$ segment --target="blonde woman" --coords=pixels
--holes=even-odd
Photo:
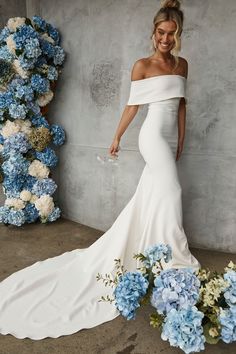
[[[113,289],[104,287],[103,283],[95,281],[98,272],[102,274],[114,272],[114,259],[120,258],[126,269],[131,271],[136,269],[137,262],[133,257],[134,253],[143,252],[147,247],[160,243],[169,244],[172,248],[172,260],[168,263],[162,263],[163,268],[176,267],[174,268],[191,267],[197,270],[201,265],[189,251],[187,239],[182,226],[181,188],[179,183],[175,161],[179,159],[183,148],[185,124],[185,87],[187,76],[187,61],[176,55],[180,48],[180,39],[183,23],[183,15],[178,1],[169,0],[164,2],[154,19],[154,26],[152,36],[155,51],[152,56],[139,60],[134,64],[131,76],[130,95],[112,144],[109,151],[112,156],[117,155],[120,139],[142,104],[148,104],[148,112],[139,134],[139,149],[146,163],[135,193],[107,232],[88,248],[74,250],[46,260],[38,262],[11,275],[0,283],[0,333],[13,335],[18,338],[28,338],[39,340],[48,337],[57,337],[74,333],[83,328],[90,328],[114,318],[120,314],[114,304],[97,301],[106,294],[112,296]],[[172,136],[176,131],[178,125],[177,151],[174,158],[167,136]]]

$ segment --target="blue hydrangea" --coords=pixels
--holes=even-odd
[[[167,244],[168,245],[163,244],[159,244],[157,245],[151,246],[144,251],[144,253],[143,253],[146,258],[143,262],[144,266],[148,268],[152,268],[155,263],[163,259],[166,263],[170,261],[172,257],[172,252],[171,247]]]
[[[39,152],[40,151],[36,151],[36,158],[38,159],[47,166],[50,167],[55,167],[58,161],[58,158],[54,151],[54,150],[50,149],[52,148],[46,147],[43,151]]]
[[[5,46],[1,46],[0,49],[0,59],[7,60],[9,62],[13,62],[14,58],[14,56],[8,49],[7,45],[3,45]]]
[[[54,54],[53,61],[55,65],[62,65],[65,59],[65,53],[63,49],[59,46],[55,46],[54,50]]]
[[[57,80],[58,76],[58,72],[56,68],[52,66],[49,66],[48,69],[47,74],[47,78],[50,80]]]
[[[0,134],[0,144],[3,144],[4,142],[4,136],[3,138],[2,134]]]
[[[50,178],[45,178],[43,179],[37,180],[32,189],[32,193],[35,194],[40,197],[40,196],[45,195],[52,195],[55,191],[57,187],[56,183]]]
[[[23,211],[24,210],[15,210],[11,208],[9,211],[9,213],[7,215],[7,223],[10,224],[17,226],[20,226],[24,224],[25,222],[25,215]]]
[[[53,135],[53,143],[58,146],[64,144],[65,140],[65,133],[64,129],[60,126],[58,125],[52,124],[50,130]]]
[[[19,132],[19,133],[12,135],[9,137],[5,139],[3,152],[2,152],[4,157],[5,156],[9,155],[11,152],[15,151],[21,153],[25,153],[30,149],[31,145],[30,145],[26,136],[23,132]]]
[[[119,282],[114,291],[115,304],[120,313],[129,320],[135,318],[135,311],[140,305],[139,303],[142,297],[146,294],[148,287],[148,281],[140,272],[136,271],[134,272],[128,272],[120,277]]]
[[[224,293],[224,297],[226,301],[229,306],[236,306],[236,272],[232,270],[228,270],[223,276],[225,280],[229,282],[230,285],[227,287]]]
[[[19,153],[12,153],[11,155],[10,153],[8,160],[3,162],[2,167],[4,174],[9,175],[13,178],[17,176],[17,175],[26,174],[28,173],[28,169],[30,164],[30,162],[26,159]]]
[[[31,119],[32,124],[36,127],[41,127],[41,126],[45,127],[49,129],[50,126],[46,119],[41,114],[38,114],[34,115]]]
[[[34,204],[28,203],[23,210],[25,215],[25,220],[27,223],[31,223],[35,222],[38,218],[39,217],[39,213]]]
[[[13,39],[15,42],[17,50],[18,49],[22,49],[24,50],[25,45],[27,42],[27,40],[30,40],[34,38],[39,38],[39,35],[36,30],[32,27],[27,25],[23,25],[18,28],[18,29],[13,35]]]
[[[4,109],[3,110],[9,107],[9,105],[14,104],[16,102],[14,98],[13,93],[9,91],[8,91],[1,93],[0,91],[0,109]]]
[[[43,94],[49,91],[50,86],[49,84],[49,80],[45,78],[38,74],[33,74],[31,78],[31,84],[33,89],[37,92],[41,94]]]
[[[37,181],[37,178],[33,176],[29,175],[28,174],[25,178],[22,188],[23,189],[25,189],[31,192],[32,192],[32,189],[34,185]]]
[[[205,338],[203,334],[202,320],[204,316],[202,312],[198,310],[196,306],[190,306],[186,309],[182,309],[178,311],[173,308],[167,315],[165,319],[163,324],[161,336],[162,340],[168,340],[171,346],[178,347],[183,350],[186,354],[198,352],[205,349]]]
[[[5,193],[8,198],[18,198],[25,182],[27,176],[19,174],[14,176],[10,175],[5,175],[4,177],[3,184],[2,184],[5,190]]]
[[[36,115],[40,114],[40,106],[34,101],[30,101],[32,102],[27,102],[27,108],[31,113],[32,111],[32,115]]]
[[[18,57],[18,58],[20,65],[23,69],[27,71],[32,69],[36,66],[35,65],[37,58],[26,58],[23,54]]]
[[[12,118],[17,119],[25,119],[27,113],[27,109],[26,105],[22,104],[12,103],[9,107],[9,113]]]
[[[47,24],[47,28],[49,36],[54,40],[56,45],[58,45],[60,41],[60,37],[59,33],[56,28],[51,25],[52,24]]]
[[[47,62],[46,58],[42,55],[38,57],[36,62],[35,65],[37,67],[41,67],[45,64],[47,64]]]
[[[172,268],[170,269],[162,270],[160,274],[155,278],[153,292],[151,298],[151,303],[156,309],[159,314],[166,314],[173,308],[178,309],[185,308],[189,305],[195,305],[199,297],[200,281],[194,273],[194,268],[186,268],[178,269]]]
[[[6,26],[0,31],[0,42],[5,42],[8,37],[11,33],[9,28]]]
[[[24,55],[28,58],[36,58],[36,59],[40,56],[42,52],[40,48],[40,44],[38,39],[36,38],[32,38],[28,39],[25,45],[24,51]]]
[[[40,42],[41,48],[44,55],[49,58],[54,58],[55,53],[55,49],[54,45],[43,39],[41,39]]]
[[[61,214],[61,211],[59,207],[55,207],[53,211],[48,215],[48,219],[46,219],[50,222],[53,222],[59,218]]]
[[[232,307],[222,310],[218,318],[221,325],[221,334],[220,339],[221,339],[226,343],[231,343],[235,341],[236,341],[236,306],[232,306]]]
[[[32,17],[32,20],[36,28],[41,30],[45,32],[47,28],[47,22],[41,17],[37,15],[36,15]]]
[[[0,223],[7,223],[8,213],[9,215],[10,208],[6,206],[0,206]]]
[[[31,86],[29,85],[18,85],[15,89],[15,96],[19,99],[24,99],[26,101],[32,101],[34,98],[34,92]]]

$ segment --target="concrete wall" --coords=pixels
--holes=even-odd
[[[152,19],[159,5],[156,0],[141,1],[135,0],[70,0],[32,1],[28,0],[28,4],[39,6],[38,10],[43,17],[59,28],[62,34],[62,44],[68,54],[66,63],[57,86],[56,96],[51,105],[49,120],[63,125],[67,133],[67,144],[60,149],[60,162],[55,174],[59,187],[59,201],[65,217],[105,231],[109,228],[133,194],[144,166],[144,162],[138,150],[138,134],[146,113],[146,107],[142,108],[123,136],[121,143],[121,150],[118,163],[108,162],[108,149],[111,143],[118,123],[128,98],[130,81],[130,71],[136,59],[151,55],[149,38],[152,27]],[[222,0],[193,0],[182,2],[185,13],[185,26],[183,34],[183,48],[181,55],[189,60],[188,99],[186,137],[184,151],[180,160],[177,164],[183,191],[183,204],[184,226],[191,246],[236,252],[236,245],[234,241],[236,226],[236,146],[234,134],[236,105],[235,94],[236,69],[234,63],[234,15],[236,11],[236,1],[228,0],[226,5]]]

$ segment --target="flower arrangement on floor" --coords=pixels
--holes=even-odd
[[[60,37],[57,29],[37,15],[31,19],[22,17],[10,18],[0,33],[0,178],[6,198],[4,206],[0,206],[0,223],[20,226],[25,223],[31,223],[39,220],[44,223],[54,221],[60,217],[60,208],[54,204],[52,195],[58,187],[50,175],[50,169],[56,166],[58,159],[57,155],[50,145],[61,146],[65,140],[65,132],[61,126],[54,124],[50,125],[43,115],[47,110],[48,105],[54,95],[53,90],[65,58],[65,53],[60,44]]]
[[[96,279],[104,282],[106,286],[114,287],[113,297],[103,295],[99,301],[115,302],[116,307],[127,320],[135,319],[137,309],[142,305],[149,304],[156,310],[150,316],[150,325],[161,330],[161,339],[169,341],[170,345],[181,349],[187,354],[201,351],[205,349],[205,343],[214,344],[221,340],[228,344],[236,340],[236,265],[231,260],[223,273],[211,272],[208,268],[196,270],[192,268],[175,268],[163,269],[162,262],[168,263],[172,257],[172,251],[170,245],[158,244],[150,247],[142,253],[133,255],[142,265],[134,271],[126,271],[119,258],[115,260],[115,275],[108,274],[102,275],[98,273]]]

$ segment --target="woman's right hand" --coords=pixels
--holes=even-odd
[[[120,149],[119,145],[120,141],[120,139],[116,138],[115,138],[112,143],[109,149],[110,156],[111,155],[117,157],[118,155],[116,154]]]

